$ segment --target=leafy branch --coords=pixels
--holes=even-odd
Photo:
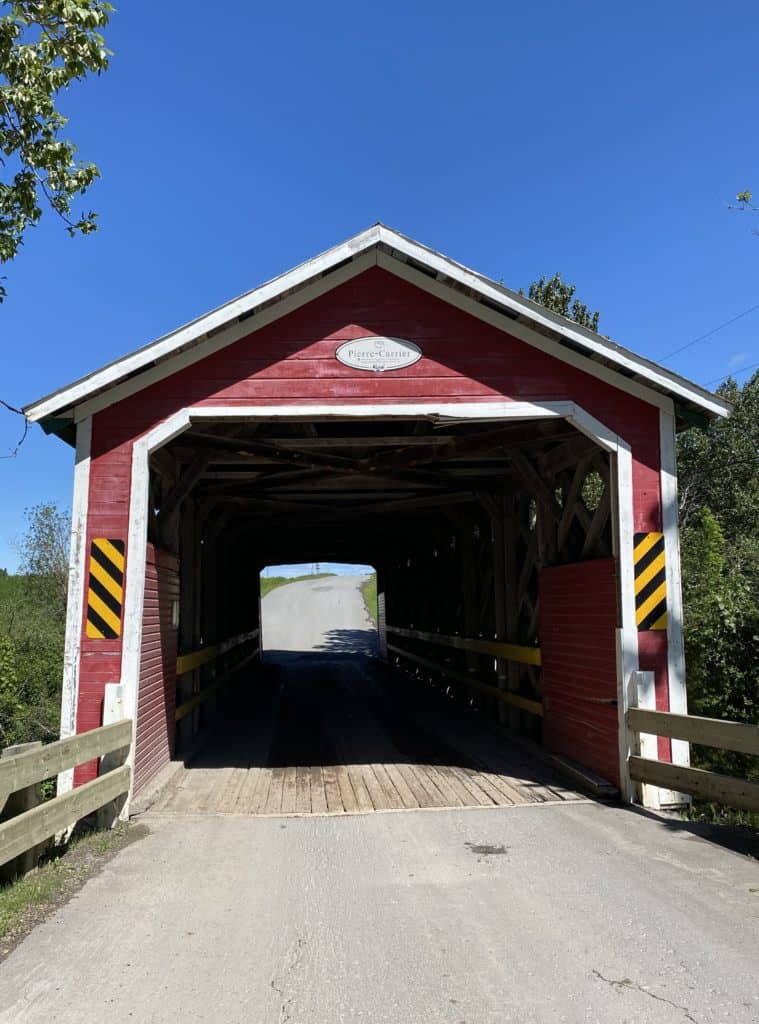
[[[76,196],[84,194],[100,174],[95,164],[78,161],[76,146],[59,135],[68,122],[55,105],[61,93],[91,73],[99,74],[107,69],[110,55],[100,31],[107,25],[113,6],[101,0],[21,0],[3,5],[11,10],[0,18],[0,165],[5,173],[0,181],[0,263],[9,262],[17,255],[27,229],[39,224],[45,203],[64,221],[69,235],[88,234],[96,230],[96,214],[92,211],[78,215],[72,211]],[[0,302],[6,296],[5,288],[0,283]]]

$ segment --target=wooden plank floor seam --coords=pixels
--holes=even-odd
[[[277,816],[346,815],[412,810],[542,806],[582,800],[551,768],[504,742],[472,718],[446,708],[419,705],[411,693],[388,686],[369,658],[365,661],[318,659],[293,665],[286,663],[275,670],[267,692],[253,691],[247,706],[229,709],[226,721],[221,715],[206,746],[153,807],[156,814]]]

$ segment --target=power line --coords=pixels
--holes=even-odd
[[[713,379],[705,383],[707,386],[714,383],[723,381],[734,375],[742,372],[745,370],[759,366],[759,361],[751,364],[747,364],[743,366],[735,368],[720,377]]]
[[[708,338],[746,316],[759,309],[759,302],[757,304],[747,309],[702,335],[701,335],[675,350],[661,357],[658,361],[662,362],[700,342]]]

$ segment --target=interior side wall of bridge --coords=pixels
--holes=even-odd
[[[626,455],[630,485],[620,489],[617,454],[611,456],[616,563],[623,598],[617,620],[627,630],[626,670],[639,667],[655,672],[657,707],[684,709],[679,615],[672,615],[668,630],[638,632],[630,621],[632,538],[637,534],[664,532],[673,597],[676,589],[677,552],[672,533],[674,478],[671,451],[674,429],[671,403],[659,395],[639,396],[640,386],[616,387],[588,360],[586,370],[544,351],[502,331],[478,315],[443,300],[429,280],[412,281],[376,267],[359,272],[345,270],[343,282],[297,308],[257,330],[252,319],[250,335],[80,421],[74,517],[75,561],[70,600],[63,731],[83,731],[102,724],[104,686],[124,679],[137,692],[145,633],[145,559],[154,499],[149,490],[148,452],[159,449],[195,417],[230,420],[292,415],[299,418],[340,416],[339,408],[368,417],[434,415],[435,408],[496,410],[495,417],[523,408],[527,419],[582,410]],[[87,565],[92,542],[99,537],[124,542],[126,569],[120,636],[109,639],[90,636],[87,630]],[[411,367],[382,374],[367,374],[338,363],[333,356],[338,343],[369,334],[404,337],[418,344],[424,356]],[[237,600],[224,587],[219,590],[219,562],[205,561],[216,566],[217,578],[204,581],[214,601],[183,615],[179,648],[217,638],[221,620],[226,630],[251,628],[254,603]],[[473,605],[472,559],[462,554],[462,602],[444,626],[462,633],[499,633],[496,616],[506,616],[498,595],[483,615]],[[430,592],[431,566],[415,589],[399,579],[400,567],[389,560],[379,566],[390,619],[402,612],[392,595]],[[501,504],[510,498],[496,496],[496,510],[478,509],[480,535],[494,537],[492,522],[518,514]],[[177,567],[183,591],[190,585],[199,594],[203,559]],[[189,503],[176,509],[186,551],[193,526]],[[523,499],[522,518],[532,499],[542,509],[548,502],[538,480]],[[400,626],[432,621],[433,615],[405,609]],[[544,545],[552,543],[548,533],[540,533],[538,569],[551,564]],[[257,558],[254,553],[239,571],[247,577],[248,598],[256,584],[250,575]],[[226,550],[225,579],[242,564],[234,551]],[[91,777],[97,767],[90,765],[77,775],[80,782]],[[470,525],[458,531],[465,552]],[[514,669],[501,665],[497,671],[506,676]],[[194,551],[204,537],[194,534]]]

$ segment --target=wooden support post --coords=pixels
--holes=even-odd
[[[40,783],[35,783],[10,794],[0,810],[0,822],[8,820],[39,805],[42,799]],[[22,877],[34,870],[47,844],[43,843],[28,850],[7,863],[0,868],[0,884],[10,881],[17,877]],[[35,741],[9,747],[0,752],[0,759],[4,759],[42,747],[42,741]]]
[[[517,543],[518,531],[516,513],[516,499],[513,493],[505,492],[503,496],[503,545],[505,569],[505,598],[504,607],[505,629],[505,641],[512,643],[519,643],[518,626],[519,613],[518,600],[518,585],[522,567],[517,564]],[[519,689],[519,666],[510,661],[507,666],[507,689],[516,693]],[[509,728],[520,729],[520,713],[518,708],[510,705],[507,714]]]
[[[505,535],[505,495],[501,494],[496,498],[491,511],[491,519],[493,558],[494,611],[496,638],[501,641],[507,641],[507,615],[506,611],[507,595],[507,573]],[[502,658],[497,658],[496,663],[497,686],[501,690],[508,690],[508,662]],[[508,706],[502,702],[498,703],[498,717],[502,724],[508,724]]]
[[[194,500],[188,498],[184,503],[181,519],[180,540],[180,588],[179,653],[187,653],[193,650],[194,634],[194,606],[195,562],[197,555],[195,547],[195,518],[196,504]],[[191,698],[193,690],[193,676],[189,674],[177,678],[177,688],[176,701],[178,707]],[[177,723],[177,744],[180,748],[189,741],[192,731],[192,722],[190,717]]]

